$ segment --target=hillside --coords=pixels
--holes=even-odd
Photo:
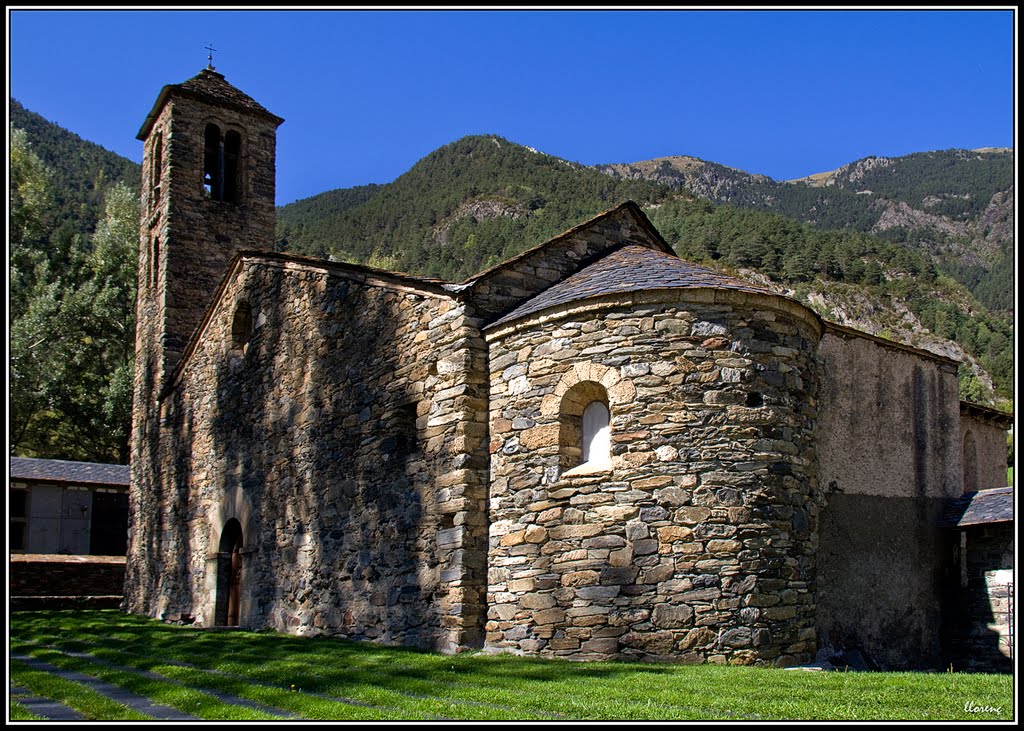
[[[392,183],[326,192],[278,209],[278,249],[458,281],[537,244],[628,198],[637,201],[682,257],[773,284],[837,322],[967,359],[961,378],[964,392],[978,398],[1012,395],[1013,369],[1012,253],[1012,186],[1005,186],[1006,152],[930,153],[883,163],[858,162],[808,181],[784,183],[694,158],[671,157],[625,166],[585,167],[490,135],[460,139],[433,152]],[[56,204],[49,214],[52,225],[86,233],[94,231],[103,195],[116,179],[137,187],[139,166],[50,123],[12,100],[12,126],[26,128],[33,150],[53,171]],[[896,221],[903,206],[938,217],[952,225],[985,232],[988,249],[967,235],[937,234],[876,224]],[[794,200],[816,194],[833,216],[850,200],[851,219],[782,215],[773,208],[800,211]],[[896,185],[888,176],[928,170],[922,181]],[[885,210],[857,205],[872,198],[857,186],[871,184]],[[1006,296],[1008,308],[994,311],[978,300],[988,290],[989,301]],[[976,261],[972,279],[965,263],[952,279],[948,260]],[[972,253],[946,254],[937,244],[961,246]],[[950,183],[942,183],[943,170],[953,171]]]
[[[969,288],[986,307],[1008,313],[1012,310],[1014,169],[1012,150],[989,148],[977,150],[951,150],[917,153],[897,158],[867,157],[832,171],[793,181],[780,181],[689,157],[669,157],[633,163],[595,166],[597,170],[620,179],[648,180],[682,189],[713,202],[770,211],[826,229],[848,229],[876,234],[893,242],[930,253],[941,270]]]
[[[919,237],[899,238],[875,229],[883,213],[860,205],[866,197],[844,186],[866,178],[900,205],[921,204],[924,197],[944,195],[960,208],[946,207],[942,215],[973,222],[976,209],[957,196],[964,187],[962,166],[951,158],[957,174],[945,193],[937,172],[918,160],[917,168],[932,171],[934,179],[901,189],[854,166],[825,186],[785,183],[689,157],[662,158],[626,166],[584,167],[490,135],[465,138],[434,151],[391,184],[361,189],[331,191],[278,209],[279,249],[358,262],[457,281],[534,245],[627,198],[639,202],[681,257],[767,280],[779,290],[797,297],[837,322],[968,360],[962,379],[965,390],[980,398],[994,390],[1007,397],[1012,393],[1012,311],[991,311],[961,283],[943,271],[943,260]],[[850,201],[851,221],[840,227],[842,205],[830,204],[830,216],[807,221],[772,210],[770,191],[793,191],[783,209],[798,210],[799,197],[814,194],[824,201]],[[983,160],[992,188],[1003,184],[1004,154]],[[986,272],[1007,273],[985,260]],[[1004,244],[1012,227],[998,234]]]
[[[12,98],[10,102],[10,127],[24,130],[33,151],[53,173],[54,209],[50,212],[52,228],[68,227],[74,233],[92,233],[102,213],[104,197],[111,186],[120,181],[137,190],[142,173],[140,165],[89,141],[24,108],[19,102]]]
[[[457,280],[501,261],[629,198],[645,205],[666,198],[669,188],[645,181],[619,180],[491,135],[465,138],[434,151],[390,184],[362,191],[363,202],[350,190],[335,190],[278,209],[278,247],[292,252],[374,264],[386,268]]]

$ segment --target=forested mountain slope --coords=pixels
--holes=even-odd
[[[392,183],[329,191],[278,209],[278,249],[458,281],[538,244],[629,198],[639,203],[680,256],[765,283],[808,304],[830,320],[963,359],[962,395],[981,401],[1013,398],[1013,189],[1007,178],[1006,151],[924,153],[888,161],[872,158],[799,182],[781,182],[691,158],[667,158],[624,166],[586,167],[492,136],[474,136],[440,147]],[[26,456],[124,462],[130,414],[140,166],[51,123],[12,100],[10,239],[11,452]]]
[[[876,234],[888,240],[930,253],[942,270],[965,285],[989,308],[1006,312],[1012,311],[1014,167],[1012,150],[989,148],[977,150],[949,150],[917,153],[895,158],[869,157],[828,172],[793,181],[779,181],[690,157],[669,157],[629,164],[601,165],[594,168],[620,179],[648,180],[670,185],[711,201],[775,212],[826,229],[848,229]]]
[[[693,158],[667,158],[624,166],[584,167],[490,135],[465,138],[434,151],[389,185],[332,191],[278,209],[279,249],[459,280],[534,245],[625,199],[637,200],[681,256],[766,280],[838,322],[970,361],[961,378],[965,393],[975,398],[990,397],[992,388],[1009,397],[1012,380],[1012,269],[1001,259],[1008,253],[1012,265],[1012,185],[1007,185],[1007,153],[926,153],[890,161],[870,158],[809,182],[784,183]],[[930,228],[897,225],[911,205],[933,209]],[[988,308],[969,289],[988,291],[998,307]],[[873,198],[863,190],[869,182],[881,191]]]

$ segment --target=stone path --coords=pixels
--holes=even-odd
[[[21,707],[33,714],[49,720],[66,721],[75,721],[84,720],[84,716],[70,707],[51,699],[35,695],[29,690],[21,686],[11,685],[10,690],[11,700],[17,701]]]
[[[295,720],[301,717],[289,712],[211,688],[201,688],[202,692],[211,695],[228,704],[245,707],[271,715],[277,718]],[[165,675],[128,666],[120,665],[104,660],[87,653],[62,651],[63,654],[73,657],[90,661],[116,670],[130,672],[157,681],[170,683],[184,687],[192,687],[183,682]]]
[[[11,659],[22,661],[34,669],[42,671],[83,684],[117,702],[161,720],[202,720],[178,710],[154,703],[149,699],[79,672],[64,669],[28,655],[12,653]],[[132,673],[141,677],[195,689],[217,698],[225,703],[261,711],[280,720],[301,720],[303,718],[287,711],[211,688],[199,687],[156,672],[144,670],[137,667],[117,664],[84,652],[76,652],[49,647],[71,657],[82,659],[119,671]],[[22,689],[23,694],[16,694],[12,685],[12,697],[29,711],[52,720],[84,720],[80,713],[64,705],[49,699],[33,696],[28,689]],[[232,673],[209,668],[200,668],[181,661],[164,660],[168,664],[241,680],[253,685],[282,690],[279,686]],[[350,705],[385,710],[386,707],[341,696],[305,690],[304,694]],[[464,699],[453,701],[453,705],[465,705],[505,711],[510,710],[502,705]],[[553,719],[564,718],[563,714],[534,711],[536,715]],[[441,716],[425,715],[421,720],[443,721],[452,719]],[[407,698],[431,699],[426,695],[402,692]]]
[[[97,657],[88,653],[70,651],[53,646],[39,645],[48,649],[58,651],[67,656],[82,659],[124,672],[128,672],[155,680],[193,688],[214,696],[226,703],[247,707],[267,713],[283,720],[302,720],[302,717],[281,709],[265,705],[206,687],[200,688],[165,675],[131,666],[117,664]],[[166,664],[199,671],[246,682],[250,685],[282,690],[281,686],[257,680],[238,674],[211,668],[203,668],[184,662],[165,659]],[[388,706],[383,706],[338,695],[306,690],[302,690],[307,695],[338,703],[360,707],[387,710]],[[477,707],[505,711],[511,710],[503,705],[465,699],[450,701],[453,705]],[[565,718],[564,714],[542,711],[532,711],[533,714],[544,718],[559,719]],[[430,700],[433,696],[407,692],[398,692],[398,694],[410,698]],[[419,720],[440,721],[452,720],[451,718],[426,714]],[[22,656],[12,656],[20,660]]]
[[[11,659],[21,661],[33,669],[48,673],[86,686],[118,703],[125,705],[132,709],[160,720],[180,720],[197,721],[201,719],[173,708],[154,703],[148,698],[84,674],[55,666],[27,655],[11,654]],[[51,720],[75,720],[63,717],[59,718],[46,714]]]

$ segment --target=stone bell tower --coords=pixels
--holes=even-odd
[[[273,250],[275,228],[275,169],[276,129],[283,121],[230,83],[210,65],[183,83],[164,86],[137,136],[144,143],[137,301],[133,417],[131,452],[130,526],[124,608],[145,614],[161,613],[166,592],[160,557],[180,555],[176,545],[185,522],[187,499],[169,471],[174,439],[186,438],[173,418],[162,412],[163,395],[188,344],[213,299],[233,257],[241,250]]]
[[[188,81],[163,87],[137,138],[144,142],[137,309],[136,384],[152,396],[165,386],[235,254],[244,249],[272,250],[275,230],[275,164],[276,128],[283,122],[209,66]]]

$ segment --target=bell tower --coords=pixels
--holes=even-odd
[[[154,399],[173,372],[235,254],[241,250],[272,250],[275,230],[275,168],[276,128],[283,122],[209,66],[188,81],[163,87],[137,138],[144,142],[137,308],[136,363],[136,398]]]
[[[164,86],[137,136],[144,144],[141,199],[131,463],[130,520],[124,608],[156,616],[175,607],[166,605],[166,582],[175,574],[163,570],[163,557],[180,555],[187,515],[187,496],[174,476],[173,441],[180,436],[173,417],[161,412],[166,388],[190,340],[211,303],[232,259],[240,250],[272,250],[275,230],[275,170],[276,128],[284,121],[236,88],[210,66],[183,83]]]

